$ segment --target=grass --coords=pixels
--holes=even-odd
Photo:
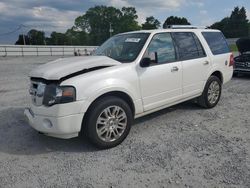
[[[235,45],[237,44],[232,44],[229,46],[232,52],[237,52],[238,50],[237,46]]]

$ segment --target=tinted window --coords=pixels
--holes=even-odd
[[[203,48],[201,43],[197,36],[194,34],[193,35],[193,36],[195,40],[197,47],[197,49],[199,57],[205,57],[206,55],[204,48]]]
[[[213,54],[216,55],[220,54],[229,53],[230,51],[229,47],[225,39],[225,38],[221,32],[202,32],[202,33],[210,48]]]
[[[186,32],[175,32],[173,33],[172,33],[174,40],[175,43],[178,49],[179,58],[183,60],[192,59],[202,57],[206,56],[203,48],[199,40],[195,34],[194,33]]]
[[[151,41],[144,56],[150,57],[154,56],[155,52],[157,52],[158,63],[163,63],[172,62],[176,60],[176,55],[175,50],[172,39],[170,33],[162,33],[154,35],[154,36]]]

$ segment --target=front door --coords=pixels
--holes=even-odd
[[[177,62],[176,53],[172,38],[170,33],[159,33],[154,35],[145,53],[143,58],[148,57],[152,57],[156,54],[154,59],[155,61],[151,63],[149,67],[139,67],[138,70],[139,82],[140,80],[141,93],[144,107],[144,111],[151,110],[165,105],[170,104],[181,99],[182,95],[182,69],[181,62]]]

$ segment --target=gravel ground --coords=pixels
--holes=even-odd
[[[24,108],[27,104],[28,93],[28,72],[39,64],[44,63],[56,57],[10,57],[8,58],[0,58],[0,187],[6,188],[11,187],[89,187],[195,187],[199,188],[206,187],[223,187],[227,188],[236,187],[250,188],[250,76],[235,78],[229,83],[224,86],[222,97],[217,107],[209,110],[201,109],[191,102],[187,102],[161,111],[136,120],[127,139],[120,145],[113,149],[98,151],[90,145],[82,138],[76,138],[68,140],[63,140],[40,135],[28,125],[23,114]]]

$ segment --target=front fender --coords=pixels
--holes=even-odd
[[[88,84],[88,87],[83,87],[75,86],[77,90],[77,100],[85,100],[84,104],[81,109],[81,113],[82,113],[86,112],[90,105],[98,98],[103,95],[107,93],[116,91],[125,93],[126,94],[131,98],[134,104],[135,110],[135,114],[140,113],[143,111],[142,102],[139,91],[140,91],[138,85],[135,83],[131,84],[128,82],[122,80],[114,79],[108,79],[104,81],[100,81],[94,84]]]
[[[101,70],[90,73],[77,76],[64,81],[61,85],[73,85],[76,89],[76,97],[78,101],[85,101],[81,112],[85,112],[92,103],[96,99],[104,94],[111,92],[117,91],[122,92],[126,94],[131,98],[134,103],[135,108],[135,112],[141,111],[142,106],[140,90],[137,72],[136,72],[133,64],[126,64],[121,67],[114,67]]]

